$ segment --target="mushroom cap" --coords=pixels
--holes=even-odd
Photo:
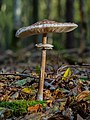
[[[37,34],[52,33],[58,33],[65,32],[69,32],[73,30],[78,27],[78,25],[74,23],[61,23],[53,21],[47,20],[42,20],[44,21],[35,22],[37,23],[30,25],[32,26],[24,27],[20,28],[16,33],[16,37],[20,37],[21,38],[33,35]]]

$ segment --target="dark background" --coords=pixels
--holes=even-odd
[[[0,0],[0,50],[4,50],[8,49],[17,50],[21,48],[27,47],[28,45],[32,43],[33,45],[40,41],[41,40],[41,36],[32,36],[28,38],[23,39],[22,41],[17,39],[15,36],[16,31],[21,27],[28,26],[38,21],[45,19],[54,20],[60,22],[73,22],[77,24],[78,24],[78,28],[74,30],[75,31],[69,33],[53,34],[49,34],[48,37],[48,41],[54,45],[54,49],[56,50],[67,49],[79,49],[80,52],[82,52],[86,49],[90,47],[90,39],[89,41],[90,35],[90,11],[90,0]]]

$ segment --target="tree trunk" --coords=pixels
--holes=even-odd
[[[63,19],[64,15],[63,17],[63,11],[62,0],[57,0],[57,9],[56,7],[57,11],[57,19],[59,22],[63,22],[64,18]],[[60,45],[61,46],[63,47],[64,43],[63,37],[64,39],[63,35],[65,34],[59,34],[55,36],[54,34],[55,38],[59,41],[58,42]]]
[[[80,9],[80,13],[81,25],[81,29],[80,34],[81,32],[80,36],[81,34],[80,38],[81,36],[80,41],[80,51],[78,52],[82,53],[85,49],[86,45],[87,33],[87,21],[86,17],[85,4],[85,0],[79,0]]]
[[[3,0],[0,0],[0,10],[1,12],[2,1]],[[0,43],[0,49],[1,47],[1,41]],[[0,36],[1,38],[1,34],[0,32]]]
[[[38,20],[38,0],[33,0],[32,3],[33,1],[32,5],[33,3],[33,16],[32,14],[33,18],[33,23],[37,22]],[[37,35],[35,35],[31,38],[34,39],[34,44],[36,44],[38,40],[36,39],[38,39]]]
[[[57,16],[58,20],[61,20],[62,18],[62,9],[61,4],[61,0],[57,0]]]
[[[1,12],[2,1],[3,0],[0,0],[0,10]]]
[[[11,45],[12,49],[17,49],[17,37],[16,39],[15,34],[18,28],[19,29],[21,26],[21,0],[14,0],[13,3],[14,7],[14,11],[13,16],[14,24],[12,34],[12,38]]]
[[[51,6],[51,2],[53,1],[50,0],[45,0],[46,8],[46,18],[49,19],[50,17]]]
[[[33,21],[34,23],[38,21],[38,0],[33,0]]]
[[[74,0],[66,0],[66,22],[73,22],[74,14]],[[66,43],[65,47],[69,49],[72,48],[76,47],[75,46],[74,32],[72,31],[73,32],[66,33]]]

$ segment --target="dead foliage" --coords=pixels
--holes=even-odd
[[[40,104],[38,104],[34,106],[28,106],[27,110],[27,114],[42,112],[43,117],[47,116],[48,120],[52,119],[56,119],[58,118],[62,120],[77,119],[88,119],[90,115],[90,63],[86,61],[87,59],[83,55],[82,61],[84,61],[84,64],[82,63],[79,64],[80,61],[78,61],[80,59],[74,59],[77,60],[77,64],[78,65],[72,65],[68,64],[66,60],[60,55],[59,55],[53,51],[54,52],[48,52],[47,59],[47,63],[45,75],[44,92],[44,101],[46,101],[45,107]],[[40,54],[38,51],[36,55],[36,51],[32,49],[33,48],[23,49],[23,56],[22,54],[22,50],[17,53],[15,53],[11,52],[11,55],[6,54],[2,55],[2,58],[0,58],[1,62],[3,59],[3,62],[0,67],[0,102],[7,101],[26,100],[32,101],[37,99],[36,98],[36,97],[38,89],[38,85],[40,73]],[[79,58],[79,56],[77,57],[74,53],[72,57]],[[32,52],[28,55],[28,50]],[[61,62],[64,61],[64,64]],[[86,62],[86,64],[85,65],[85,60]],[[4,56],[6,55],[7,57]]]

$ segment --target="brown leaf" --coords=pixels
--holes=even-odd
[[[66,102],[61,102],[60,105],[60,111],[61,111],[65,110],[65,106]]]
[[[50,90],[46,90],[44,93],[44,99],[50,99],[51,98],[51,94]]]
[[[6,95],[4,95],[1,100],[6,101],[8,100],[10,96]]]
[[[54,101],[50,100],[48,100],[46,101],[47,105],[47,106],[52,107],[52,102]]]
[[[65,97],[64,96],[64,94],[62,92],[62,90],[61,92],[59,89],[55,90],[54,95],[55,100],[56,99]]]
[[[32,113],[33,112],[37,112],[42,110],[42,105],[40,104],[38,104],[34,106],[29,106],[28,108],[28,112]]]
[[[78,102],[82,100],[85,100],[89,95],[90,97],[90,91],[88,90],[81,92],[76,98],[76,99]]]
[[[21,76],[15,76],[15,80],[20,80],[21,78]]]

